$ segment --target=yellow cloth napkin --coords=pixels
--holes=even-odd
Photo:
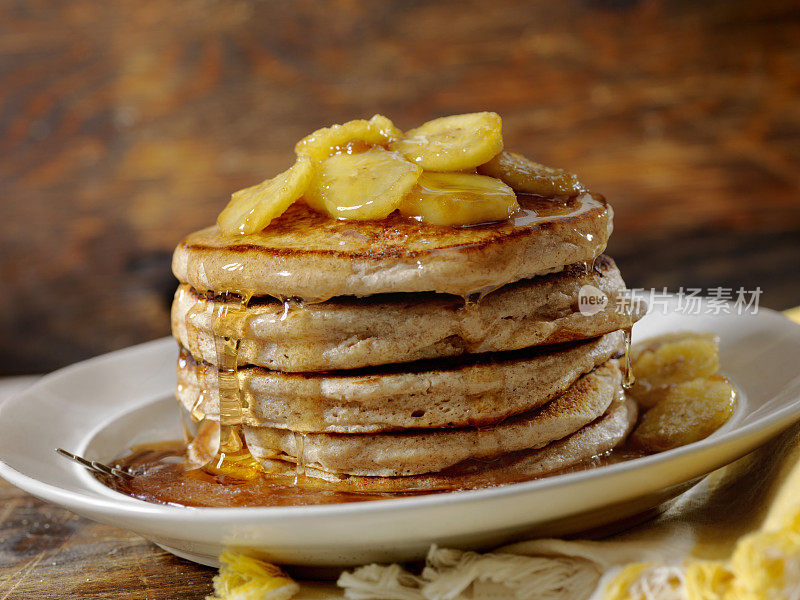
[[[369,565],[340,575],[338,591],[326,584],[304,584],[295,600],[306,600],[344,597],[353,600],[533,600],[580,600],[588,598],[595,600],[800,600],[800,423],[747,456],[710,474],[656,519],[602,541],[535,540],[507,546],[485,554],[432,547],[423,570],[417,574],[397,565]],[[800,307],[785,313],[800,323]]]
[[[679,499],[671,508],[656,519],[603,541],[536,540],[507,546],[485,555],[432,549],[424,573],[402,591],[407,595],[383,595],[402,574],[407,580],[409,574],[399,569],[393,578],[385,579],[387,567],[369,565],[339,578],[348,598],[360,600],[391,598],[406,600],[438,600],[462,598],[520,600],[524,599],[665,600],[800,599],[800,424],[749,455],[716,471]],[[473,595],[448,595],[463,588]]]

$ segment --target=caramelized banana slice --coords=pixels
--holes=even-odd
[[[409,195],[400,204],[399,209],[402,214],[430,224],[456,226],[505,220],[520,209],[514,191],[504,183],[494,178],[474,174],[456,173],[434,173],[424,172]]]
[[[517,191],[547,197],[568,195],[573,197],[584,190],[575,175],[564,170],[550,167],[532,161],[519,154],[503,151],[488,162],[478,167],[478,172],[482,174],[500,179]]]
[[[306,201],[313,208],[324,211],[334,218],[361,220],[382,219],[397,209],[403,198],[414,186],[422,172],[421,168],[405,160],[400,154],[376,148],[360,154],[340,154],[332,156],[319,165],[318,172],[305,194]]]
[[[629,393],[643,407],[652,407],[668,394],[669,386],[713,375],[719,370],[718,352],[719,348],[719,337],[709,333],[678,332],[638,344],[631,350],[632,369],[636,380]]]
[[[299,141],[295,147],[295,151],[298,156],[309,156],[315,160],[321,161],[336,153],[345,153],[362,152],[375,145],[386,145],[391,141],[402,137],[403,133],[386,117],[382,115],[374,115],[369,121],[361,119],[350,121],[343,124],[319,129]]]
[[[218,217],[217,222],[223,233],[227,235],[239,234],[244,235],[263,230],[271,221],[285,212],[290,205],[302,196],[313,178],[314,168],[313,161],[308,157],[300,156],[291,168],[275,177],[254,186],[240,190],[232,194],[231,200]]]
[[[502,132],[502,122],[500,116],[493,112],[480,112],[439,118],[425,123],[419,127],[408,132],[405,137],[390,144],[390,149],[399,151],[409,160],[429,171],[460,171],[472,169],[488,161],[503,149]]]
[[[207,600],[222,600],[235,598],[237,600],[289,600],[300,592],[300,586],[276,566],[258,559],[236,553],[230,550],[225,550],[219,557],[221,563],[218,575],[213,578],[215,596],[206,596]]]
[[[674,448],[703,439],[721,427],[732,415],[735,405],[735,389],[724,377],[713,376],[672,385],[661,401],[645,413],[631,437],[632,443],[648,451],[658,452]]]

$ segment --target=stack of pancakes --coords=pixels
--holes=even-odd
[[[583,462],[623,443],[636,418],[636,406],[624,397],[619,360],[625,346],[625,333],[641,315],[641,309],[618,310],[625,286],[613,261],[602,254],[612,229],[613,211],[602,197],[587,192],[567,200],[520,195],[521,211],[505,222],[458,228],[423,224],[395,213],[380,221],[336,221],[297,202],[260,233],[230,238],[214,227],[190,234],[176,249],[172,268],[180,283],[172,309],[173,334],[180,344],[177,397],[193,415],[219,420],[220,348],[226,338],[237,341],[237,373],[244,437],[251,453],[271,472],[296,472],[333,489],[394,492],[467,488],[529,479]],[[589,284],[609,298],[603,310],[585,315],[578,308],[578,291]]]

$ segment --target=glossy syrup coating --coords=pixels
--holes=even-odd
[[[381,221],[336,221],[298,201],[264,230],[247,236],[223,236],[215,226],[190,234],[176,247],[172,265],[175,277],[200,292],[243,291],[259,297],[300,298],[308,302],[324,301],[336,296],[363,296],[400,292],[429,292],[448,293],[464,297],[526,278],[562,270],[565,265],[592,261],[604,250],[613,226],[613,210],[601,195],[586,193],[573,198],[558,200],[518,194],[520,210],[505,221],[465,227],[430,225],[393,213]]]

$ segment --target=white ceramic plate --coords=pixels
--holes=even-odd
[[[309,566],[344,566],[376,561],[401,561],[422,558],[431,543],[452,547],[486,547],[531,535],[564,535],[643,514],[689,487],[703,475],[742,456],[800,418],[800,327],[775,312],[762,309],[758,314],[689,316],[677,313],[647,315],[634,329],[634,340],[676,330],[714,331],[721,335],[721,364],[742,393],[736,413],[727,425],[703,441],[656,455],[589,471],[489,489],[364,503],[281,508],[195,509],[150,504],[121,495],[104,487],[84,470],[55,455],[53,448],[62,447],[94,459],[108,460],[135,443],[178,438],[180,434],[176,401],[172,398],[177,350],[172,339],[163,339],[103,356],[52,373],[0,407],[0,476],[36,496],[92,519],[132,530],[180,556],[213,565],[223,546],[250,550],[278,563]]]

